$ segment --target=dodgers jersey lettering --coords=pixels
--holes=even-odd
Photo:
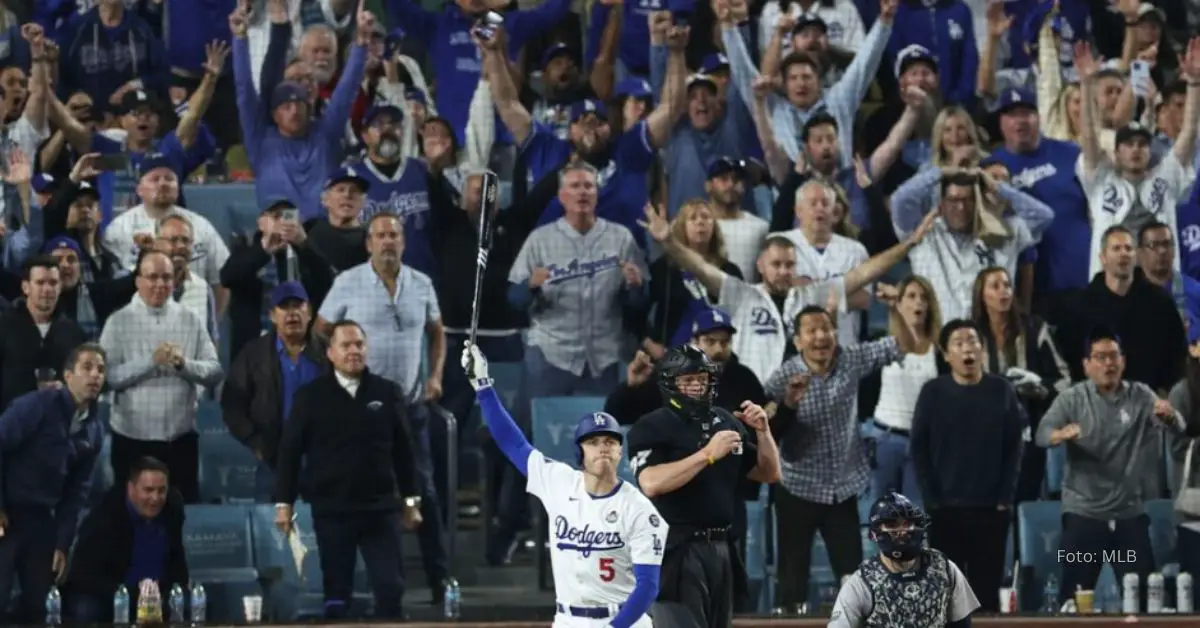
[[[366,202],[360,214],[360,220],[365,225],[371,217],[380,212],[390,212],[400,217],[403,223],[405,242],[402,262],[429,276],[436,276],[436,265],[431,242],[430,209],[428,191],[428,170],[423,161],[408,157],[391,177],[386,176],[378,170],[370,160],[365,160],[360,164],[352,164],[358,175],[370,182]]]
[[[589,607],[624,604],[635,587],[634,564],[660,566],[669,527],[648,498],[627,482],[621,481],[611,495],[593,496],[585,491],[583,473],[564,464],[548,459],[539,451],[533,449],[528,458],[527,492],[541,500],[550,522],[549,535],[555,590],[559,603],[569,606]],[[649,621],[645,616],[636,625]]]
[[[815,282],[824,282],[843,277],[847,272],[869,260],[869,255],[864,245],[857,241],[834,233],[828,244],[820,250],[810,244],[801,229],[797,228],[781,233],[795,244],[797,262],[794,274],[801,277],[807,277]],[[853,345],[859,343],[862,317],[856,312],[847,312],[837,318],[839,344],[843,346]],[[868,294],[873,294],[872,285],[864,287]]]

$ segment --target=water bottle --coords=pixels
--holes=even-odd
[[[58,626],[62,625],[62,600],[60,592],[56,586],[52,586],[47,595],[45,605],[46,616],[45,620],[47,626]]]
[[[193,626],[198,626],[202,625],[206,622],[207,602],[206,592],[202,584],[198,581],[193,581],[190,592],[191,600],[191,622]]]
[[[460,609],[461,595],[458,582],[452,577],[446,579],[445,583],[443,615],[445,619],[456,620],[460,618]]]
[[[1163,614],[1165,589],[1165,581],[1162,573],[1153,573],[1148,576],[1147,583],[1147,612],[1153,614]]]
[[[124,584],[120,584],[114,594],[113,603],[113,623],[116,625],[125,625],[130,624],[130,596],[128,590]]]
[[[1128,573],[1123,577],[1122,584],[1123,588],[1122,599],[1122,613],[1137,615],[1140,611],[1140,595],[1139,588],[1140,580],[1138,574],[1134,573]]]
[[[1043,593],[1043,604],[1041,610],[1042,613],[1051,614],[1056,614],[1059,610],[1058,598],[1059,596],[1059,585],[1056,577],[1051,575],[1046,578]]]
[[[1180,572],[1176,578],[1176,608],[1178,613],[1187,614],[1194,612],[1193,595],[1193,579],[1190,573],[1184,572]]]
[[[183,590],[180,584],[176,583],[171,588],[169,594],[169,613],[170,623],[176,625],[182,625],[185,620],[185,599]]]

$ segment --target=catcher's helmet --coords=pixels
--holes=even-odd
[[[875,542],[883,554],[895,560],[910,560],[916,557],[923,547],[926,532],[931,520],[927,513],[918,505],[900,493],[891,492],[879,498],[871,508],[868,521],[871,539]],[[904,529],[895,529],[900,522],[906,522],[909,526]]]
[[[670,349],[657,363],[659,385],[668,406],[672,409],[690,416],[700,418],[707,418],[716,393],[717,377],[720,372],[719,366],[710,360],[704,352],[692,345],[688,344]],[[695,397],[681,393],[676,384],[676,379],[682,375],[709,374],[708,388],[702,396]]]
[[[578,422],[575,432],[574,440],[576,452],[576,461],[579,466],[583,465],[582,441],[594,435],[601,434],[612,436],[619,442],[623,443],[623,436],[618,422],[613,416],[605,412],[597,412],[584,415]]]

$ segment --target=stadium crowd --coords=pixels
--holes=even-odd
[[[181,537],[186,504],[203,503],[198,407],[218,401],[229,433],[257,459],[254,499],[272,505],[286,534],[298,497],[314,506],[328,616],[346,614],[355,548],[362,548],[382,616],[399,614],[401,526],[417,534],[433,603],[442,603],[447,577],[447,457],[433,403],[458,417],[461,452],[487,450],[496,481],[486,561],[510,563],[531,520],[523,479],[481,435],[473,391],[457,362],[471,325],[485,169],[502,181],[479,307],[477,344],[491,362],[521,365],[513,416],[529,432],[537,397],[606,397],[603,407],[626,426],[661,404],[653,363],[670,347],[691,342],[722,367],[716,405],[766,404],[783,474],[769,489],[778,537],[775,607],[794,614],[809,600],[813,539],[820,534],[836,577],[851,574],[863,559],[860,499],[899,490],[932,514],[931,542],[962,568],[986,610],[996,611],[1018,504],[1061,497],[1063,551],[1137,550],[1138,561],[1111,565],[1118,574],[1155,572],[1144,503],[1192,486],[1191,440],[1200,434],[1200,198],[1194,190],[1200,101],[1200,5],[1194,0],[729,0],[457,1],[371,0],[0,0],[0,598],[20,584],[17,618],[40,623],[56,577],[74,619],[102,619],[111,590],[143,580],[188,584]],[[258,214],[252,229],[224,233],[181,193],[185,183],[252,182]],[[1200,574],[1200,505],[1180,499],[1178,543],[1181,570]],[[1060,598],[1095,584],[1099,564],[1063,565]],[[1066,478],[1048,489],[1047,449],[1065,447]],[[365,420],[380,409],[401,419],[395,433]],[[741,574],[738,609],[754,610]],[[754,501],[763,488],[746,480],[739,494]]]

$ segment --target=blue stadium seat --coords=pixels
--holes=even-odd
[[[1065,446],[1061,445],[1054,447],[1046,448],[1046,466],[1045,481],[1047,493],[1052,494],[1060,493],[1062,489],[1062,483],[1065,475],[1066,457]]]
[[[509,363],[500,362],[489,364],[489,372],[494,382],[494,387],[499,394],[506,407],[511,412],[515,411],[523,379],[524,372],[522,363]]]
[[[264,608],[275,621],[288,621],[306,618],[320,618],[323,614],[322,573],[309,504],[297,503],[295,507],[296,523],[300,539],[307,550],[300,571],[298,571],[290,545],[274,524],[275,510],[272,504],[260,504],[249,509],[254,543],[254,564],[269,582]],[[373,598],[367,592],[365,567],[360,557],[356,569],[355,578],[356,592],[352,610],[357,614],[365,614],[373,604]]]
[[[201,500],[206,503],[253,502],[255,498],[256,474],[259,462],[246,447],[228,434],[203,434],[199,436]]]
[[[203,435],[216,434],[228,434],[229,430],[222,417],[222,412],[218,401],[211,399],[201,399],[198,404],[197,417],[197,429],[199,433]]]
[[[573,441],[574,430],[579,419],[585,414],[601,411],[604,405],[604,399],[599,397],[547,397],[534,399],[532,406],[532,436],[534,446],[546,456],[571,465],[575,465],[575,453]],[[626,450],[618,469],[619,476],[628,481],[633,481]],[[623,428],[623,433],[627,432],[627,428]]]
[[[1041,592],[1046,578],[1051,575],[1058,577],[1060,568],[1057,557],[1061,536],[1061,503],[1057,501],[1022,502],[1018,507],[1017,525],[1020,544],[1018,551],[1020,564],[1024,567],[1032,568],[1033,585],[1026,590]]]
[[[257,217],[260,212],[257,202],[253,184],[236,183],[217,185],[186,185],[183,189],[189,208],[208,219],[220,235],[229,243],[234,233],[254,231]]]
[[[235,505],[196,505],[187,507],[186,520],[184,526],[184,543],[191,578],[205,585],[208,596],[208,620],[215,622],[239,621],[243,618],[242,596],[261,594],[258,571],[254,566],[248,507]]]

